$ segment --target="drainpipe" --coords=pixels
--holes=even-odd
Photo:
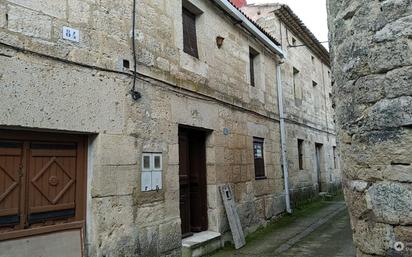
[[[288,172],[287,155],[286,133],[285,126],[285,119],[283,105],[283,93],[281,73],[281,65],[284,63],[282,59],[277,65],[276,69],[277,73],[277,79],[278,99],[279,113],[280,121],[281,147],[281,151],[283,170],[284,181],[285,195],[286,209],[287,213],[293,213],[290,205],[289,184]]]

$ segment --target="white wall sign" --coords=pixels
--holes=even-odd
[[[142,161],[141,184],[141,192],[153,191],[157,191],[162,189],[162,154],[156,153],[143,153],[142,157]]]
[[[63,39],[64,39],[75,42],[79,42],[80,40],[80,34],[79,30],[67,27],[63,27],[62,32]]]

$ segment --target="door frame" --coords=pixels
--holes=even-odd
[[[69,141],[77,143],[78,154],[79,158],[78,159],[77,168],[82,171],[82,176],[79,176],[80,181],[75,182],[83,185],[75,188],[79,190],[76,194],[76,208],[75,221],[68,223],[52,225],[41,227],[22,229],[0,233],[0,241],[9,240],[24,237],[32,236],[67,230],[80,229],[83,233],[85,225],[86,216],[87,170],[87,150],[88,144],[87,135],[63,133],[22,131],[18,130],[12,130],[0,129],[0,140],[34,141],[61,142]],[[27,168],[27,152],[24,156],[22,161],[24,168]]]
[[[184,125],[179,124],[178,129],[178,141],[180,141],[180,136],[182,131],[187,131],[189,135],[191,131],[195,133],[203,133],[203,155],[202,166],[203,164],[201,178],[203,182],[201,186],[203,187],[201,194],[201,197],[204,202],[204,207],[202,207],[202,215],[204,215],[202,225],[203,228],[200,230],[204,231],[208,230],[209,226],[208,208],[207,179],[207,155],[206,151],[207,145],[207,139],[210,134],[213,130],[203,128]],[[179,148],[179,192],[180,190],[180,157],[181,159],[180,152],[180,145]],[[185,237],[191,236],[194,233],[190,232],[184,235],[182,230],[182,236]],[[190,146],[190,134],[188,137],[188,143]],[[189,167],[191,164],[190,157],[188,161]],[[189,191],[189,200],[190,198],[190,188]],[[180,196],[179,198],[179,207],[180,205]],[[188,151],[190,152],[190,148]],[[179,216],[181,217],[181,213]],[[191,223],[190,221],[189,219],[189,223]],[[182,223],[183,225],[183,220]],[[198,232],[193,232],[196,233]]]

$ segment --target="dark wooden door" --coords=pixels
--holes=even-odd
[[[190,174],[189,151],[189,146],[188,135],[183,131],[179,131],[179,173],[180,195],[180,211],[181,221],[182,237],[186,237],[191,235],[190,214]]]
[[[60,135],[40,133],[8,132],[0,130],[0,240],[64,229],[83,227],[84,221],[86,164],[85,141],[83,136]]]
[[[190,148],[190,192],[191,212],[192,216],[191,221],[191,226],[192,232],[199,232],[207,230],[207,207],[206,184],[206,169],[205,162],[206,164],[205,153],[205,138],[203,133],[199,132],[195,133],[192,133],[191,137]]]
[[[205,147],[205,132],[185,128],[183,129],[179,129],[179,172],[180,194],[180,209],[182,232],[182,236],[185,237],[189,236],[194,232],[199,232],[207,230],[208,225],[207,214],[206,168]]]

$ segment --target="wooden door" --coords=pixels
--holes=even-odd
[[[61,143],[35,142],[30,144],[28,172],[28,221],[29,225],[54,220],[55,224],[58,220],[65,221],[73,221],[76,213],[76,182],[81,182],[76,180],[78,167],[77,156],[77,144],[73,143]]]
[[[205,162],[206,164],[205,153],[205,136],[200,132],[192,133],[191,137],[190,148],[190,192],[191,212],[192,216],[191,221],[191,228],[192,232],[199,232],[207,230],[207,207],[206,184],[206,169]]]
[[[21,195],[20,193],[22,188],[21,186],[22,164],[22,150],[23,144],[19,142],[7,141],[0,141],[0,227],[5,227],[12,228],[20,226],[20,215]]]
[[[185,131],[179,131],[179,173],[180,195],[180,211],[181,221],[182,237],[187,237],[192,235],[190,221],[190,179],[189,150],[189,145],[188,136]]]
[[[86,173],[85,138],[81,136],[63,135],[40,133],[0,131],[0,240],[67,229],[83,227],[85,212],[85,183]]]
[[[186,237],[191,235],[195,232],[199,232],[207,230],[208,225],[207,214],[206,168],[205,147],[205,133],[201,131],[186,129],[179,129],[179,173],[180,195],[180,213],[181,219],[182,237]]]

